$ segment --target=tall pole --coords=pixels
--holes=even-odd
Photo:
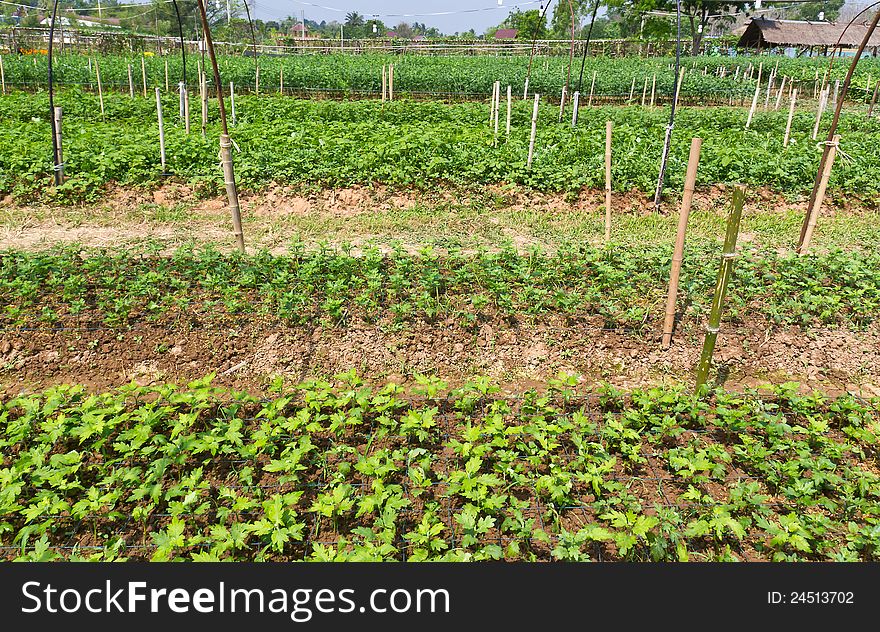
[[[186,49],[183,28],[177,0],[172,0],[172,2],[178,23],[178,27],[182,61],[182,83],[185,89],[187,85],[186,58]]]
[[[245,248],[237,189],[235,182],[231,151],[232,145],[228,129],[226,113],[223,96],[223,86],[221,80],[212,38],[205,7],[204,0],[197,0],[201,17],[206,46],[212,67],[218,102],[222,133],[220,137],[221,162],[224,174],[224,182],[226,186],[236,239],[240,251],[244,252]]]
[[[255,31],[252,19],[250,13],[247,0],[244,0],[243,5],[244,3],[245,10],[249,25],[252,40],[253,52],[255,63],[255,92],[258,92],[259,80],[259,72]]]
[[[675,114],[680,86],[680,70],[681,26],[681,0],[676,0],[676,19],[677,31],[675,65],[675,72],[673,90],[673,97],[669,121],[666,131],[662,156],[654,202],[655,212],[659,212],[671,140],[671,136],[674,125]]]
[[[580,92],[582,87],[582,82],[586,58],[588,54],[589,46],[591,40],[591,36],[596,17],[597,12],[599,5],[599,0],[595,0],[595,1],[586,40],[585,42],[580,71],[577,91]]]
[[[60,154],[60,148],[57,140],[58,130],[56,125],[54,99],[53,70],[53,55],[54,29],[58,5],[58,0],[54,0],[50,24],[49,40],[47,53],[48,73],[49,110],[53,151],[54,175],[55,185],[61,185],[63,180],[61,159]]]

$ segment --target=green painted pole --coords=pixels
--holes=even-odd
[[[745,186],[737,185],[734,190],[720,266],[704,344],[697,372],[696,385],[697,391],[706,383],[712,362],[712,358],[720,326],[722,307],[727,287],[733,268],[733,260],[736,255],[736,245],[745,196]]]

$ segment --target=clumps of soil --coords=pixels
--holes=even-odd
[[[299,327],[252,319],[231,328],[190,328],[168,324],[140,325],[133,329],[6,331],[0,334],[0,387],[9,395],[62,383],[81,383],[95,389],[105,389],[132,381],[142,384],[165,382],[185,383],[215,371],[217,384],[250,391],[262,391],[276,375],[292,381],[340,373],[355,368],[369,383],[406,382],[416,373],[433,373],[455,386],[476,375],[488,375],[510,392],[546,387],[547,380],[563,372],[582,376],[585,385],[607,382],[624,389],[691,381],[702,345],[702,332],[696,328],[678,333],[670,350],[661,350],[658,331],[629,332],[603,329],[598,319],[569,322],[562,318],[548,318],[530,323],[490,322],[476,328],[464,328],[453,321],[409,324],[400,331],[369,325]],[[724,327],[715,352],[719,381],[731,390],[796,380],[806,389],[818,389],[832,394],[845,391],[869,397],[880,396],[880,328],[875,326],[865,331],[774,329],[759,321]]]

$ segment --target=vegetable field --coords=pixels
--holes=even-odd
[[[880,126],[875,111],[880,64],[870,57],[859,62],[846,96],[841,87],[849,61],[759,56],[686,58],[675,118],[671,59],[589,58],[576,112],[565,86],[567,59],[536,57],[524,99],[526,58],[330,54],[259,58],[259,89],[254,57],[220,57],[224,123],[213,76],[196,77],[198,58],[190,54],[184,94],[179,56],[87,56],[56,54],[51,110],[44,56],[4,55],[0,127],[0,559],[136,561],[880,561],[880,231]]]

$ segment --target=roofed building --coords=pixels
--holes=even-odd
[[[867,23],[855,23],[847,28],[845,23],[819,22],[784,20],[772,20],[761,17],[752,19],[747,26],[738,43],[739,47],[747,48],[766,49],[781,47],[799,48],[803,51],[817,47],[827,50],[835,47],[839,44],[842,48],[857,48],[865,37],[868,27]],[[867,46],[874,49],[874,54],[880,43],[880,31],[873,33]]]
[[[495,31],[494,37],[497,39],[501,39],[505,40],[516,39],[518,33],[518,29],[499,29]]]

